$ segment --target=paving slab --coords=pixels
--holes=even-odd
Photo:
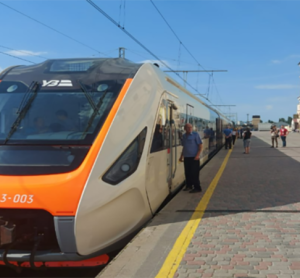
[[[234,147],[224,171],[188,246],[183,257],[180,257],[180,262],[176,271],[172,277],[220,277],[224,278],[231,277],[283,278],[288,277],[295,278],[300,276],[300,138],[300,133],[289,133],[287,140],[287,148],[270,148],[271,140],[269,132],[253,132],[250,150],[250,154],[243,154],[242,140],[238,139]],[[159,277],[158,274],[179,236],[189,221],[203,194],[191,194],[181,191],[170,203],[151,220],[148,224],[97,277],[108,278],[142,278]],[[200,172],[201,184],[205,192],[216,175],[229,150],[222,149]]]

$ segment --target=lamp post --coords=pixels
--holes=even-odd
[[[300,96],[297,98],[299,102],[297,106],[297,117],[296,121],[297,121],[295,128],[295,129],[299,129],[300,125]],[[299,68],[300,66],[300,61],[298,64]],[[300,79],[300,76],[299,77]],[[294,119],[293,120],[294,122]]]

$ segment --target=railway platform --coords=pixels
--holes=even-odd
[[[193,194],[183,191],[179,192],[118,255],[97,277],[104,278],[158,278],[177,277],[181,278],[204,277],[224,278],[235,277],[243,278],[247,277],[258,278],[293,278],[300,277],[300,145],[300,135],[296,133],[290,133],[287,138],[287,147],[282,149],[280,139],[278,148],[271,148],[270,132],[253,132],[250,154],[243,154],[244,151],[241,138],[237,140],[232,150],[223,149],[207,164],[203,167],[200,173],[201,185],[203,189],[202,193]]]

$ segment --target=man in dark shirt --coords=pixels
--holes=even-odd
[[[191,124],[186,124],[185,129],[186,133],[183,135],[182,140],[183,149],[181,154],[180,161],[184,161],[184,165],[186,181],[186,187],[184,191],[190,190],[189,193],[196,193],[202,191],[200,184],[199,174],[200,166],[200,156],[203,147],[202,142],[198,133],[197,132],[193,132],[193,128]],[[194,184],[194,189],[191,188]]]
[[[232,136],[232,131],[228,125],[227,128],[223,130],[223,132],[225,135],[225,149],[227,149],[229,144],[229,150],[230,148],[231,150]]]

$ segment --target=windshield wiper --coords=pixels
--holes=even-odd
[[[28,89],[25,94],[23,98],[19,108],[17,112],[18,116],[14,122],[4,142],[5,145],[17,129],[20,123],[27,113],[31,106],[31,105],[37,94],[39,86],[39,84],[37,81],[33,81]],[[34,93],[31,95],[30,97],[30,93]]]
[[[96,105],[91,96],[89,92],[88,93],[84,86],[79,80],[78,82],[82,91],[85,95],[90,104],[94,111],[98,109],[97,108]]]
[[[103,103],[103,101],[107,92],[107,91],[106,89],[103,95],[99,100],[96,106],[96,110],[95,108],[94,111],[91,117],[90,118],[86,128],[85,129],[83,133],[81,138],[83,139],[86,134],[91,126],[95,118],[98,113],[100,108]]]

